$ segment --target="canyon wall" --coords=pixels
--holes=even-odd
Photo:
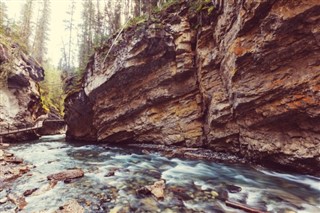
[[[45,117],[45,113],[42,107],[38,82],[44,80],[44,70],[34,59],[25,53],[20,46],[11,39],[0,34],[0,113],[0,133],[7,132],[8,130],[14,130],[29,127],[33,127],[38,122]],[[4,136],[4,141],[14,141],[12,142],[34,139],[38,138],[38,135],[33,132],[25,132],[17,134]]]
[[[268,0],[256,1],[234,0],[220,0],[218,1],[204,1],[198,5],[192,1],[182,1],[171,6],[139,25],[125,29],[117,39],[112,38],[102,47],[95,52],[87,67],[81,88],[67,97],[66,102],[65,118],[68,125],[67,137],[78,140],[119,143],[134,142],[142,142],[193,147],[204,147],[220,152],[233,153],[254,162],[276,166],[280,166],[297,171],[320,175],[320,5],[318,0]]]

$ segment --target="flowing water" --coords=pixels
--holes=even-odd
[[[38,188],[45,188],[49,183],[46,177],[51,174],[72,168],[80,168],[84,170],[85,176],[70,183],[59,182],[55,187],[42,193],[36,193],[26,198],[28,205],[20,212],[52,212],[71,199],[75,199],[89,212],[117,212],[116,209],[123,209],[119,212],[243,212],[226,206],[220,198],[228,196],[228,200],[238,202],[262,210],[272,212],[301,212],[316,213],[320,212],[320,179],[310,176],[279,173],[261,168],[258,169],[243,165],[228,165],[198,160],[183,160],[175,158],[171,159],[154,154],[146,155],[136,151],[123,148],[105,147],[94,145],[81,145],[66,143],[63,136],[48,136],[32,143],[15,144],[9,150],[35,167],[29,172],[32,176],[25,175],[13,184],[11,191],[20,194],[29,189]],[[151,185],[160,179],[166,179],[165,199],[159,200],[151,196],[144,196],[137,194],[136,190],[146,185]],[[0,212],[9,212],[11,205],[0,205]],[[115,170],[114,175],[107,175],[110,170]]]

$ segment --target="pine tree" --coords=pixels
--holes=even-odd
[[[94,5],[92,0],[85,0],[83,4],[83,10],[82,12],[83,22],[80,26],[81,32],[79,39],[79,67],[82,71],[84,69],[88,60],[90,56],[93,52],[93,46],[95,19],[95,10]]]
[[[0,1],[0,29],[3,29],[5,25],[5,23],[7,19],[7,15],[6,11],[7,13],[7,8],[5,2]]]
[[[65,69],[66,69],[70,71],[72,69],[70,68],[74,66],[73,43],[73,32],[75,28],[74,23],[74,18],[76,6],[75,1],[73,0],[70,4],[69,10],[67,11],[68,19],[64,20],[65,25],[65,29],[69,32],[67,45],[64,44],[64,48],[66,48],[62,51],[64,51],[65,55],[67,50],[66,60],[65,63]]]
[[[25,43],[27,47],[29,47],[30,41],[30,37],[32,33],[32,16],[33,4],[33,0],[26,0],[26,1],[22,8],[21,14],[20,32],[19,32],[21,40],[21,41]]]
[[[50,8],[50,0],[44,0],[42,3],[42,8],[40,8],[40,17],[37,22],[35,36],[33,46],[33,55],[38,62],[41,63],[43,62],[45,56],[47,51],[47,46],[46,48],[48,37],[49,26]]]

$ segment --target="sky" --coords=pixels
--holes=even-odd
[[[64,19],[68,19],[67,11],[72,0],[51,0],[51,7],[50,26],[48,46],[48,52],[47,56],[51,61],[53,65],[57,66],[58,63],[61,57],[62,39],[66,43],[68,39],[68,33],[65,29],[65,26],[63,22]],[[8,15],[10,19],[14,19],[18,22],[21,16],[21,10],[22,6],[25,2],[25,0],[1,0],[5,2],[8,8]],[[81,18],[80,16],[82,8],[82,0],[76,0],[76,8],[75,21],[77,24],[80,23]],[[35,21],[37,14],[37,8],[34,8],[33,16]],[[76,42],[76,32],[75,33],[73,41]],[[40,0],[36,0],[33,2],[41,2]]]

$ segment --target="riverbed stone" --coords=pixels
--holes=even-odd
[[[6,156],[4,160],[9,163],[11,163],[18,164],[23,163],[23,159],[16,157],[10,157],[13,155],[9,155],[7,156]]]
[[[18,196],[18,195],[14,193],[9,193],[11,194],[8,194],[7,198],[17,206],[19,210],[22,210],[27,204],[27,203],[24,197],[22,196]]]
[[[0,199],[0,204],[3,204],[7,202],[8,198],[6,197],[4,197]]]
[[[25,191],[23,194],[25,197],[30,195],[36,191],[37,190],[39,189],[37,188],[33,188],[35,189],[30,189]]]
[[[63,206],[59,207],[59,210],[55,211],[55,213],[84,213],[85,211],[83,207],[75,200],[70,200],[66,202]]]
[[[67,170],[57,173],[47,176],[48,181],[49,180],[52,180],[63,181],[67,179],[73,179],[80,178],[84,176],[84,174],[83,170],[79,169],[70,169],[72,170]]]
[[[228,192],[232,193],[236,193],[241,192],[242,188],[238,186],[234,185],[226,185],[226,190],[227,188]]]
[[[161,181],[157,181],[152,185],[146,186],[146,190],[147,189],[158,199],[163,199],[164,197],[165,181],[166,180],[159,180]]]

